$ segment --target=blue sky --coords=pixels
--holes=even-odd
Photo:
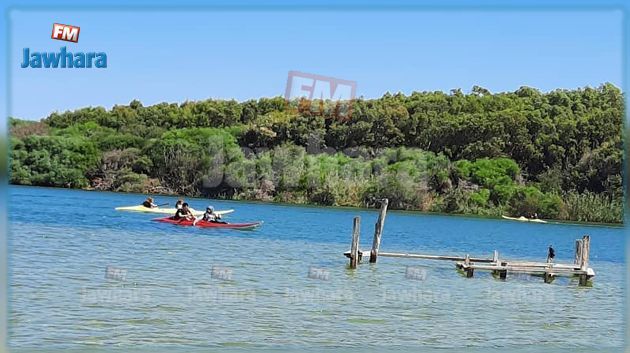
[[[111,106],[139,99],[146,105],[162,102],[222,98],[242,100],[284,94],[288,71],[295,70],[357,81],[357,96],[378,97],[387,92],[462,89],[467,92],[474,85],[480,85],[494,92],[514,90],[524,85],[547,91],[558,88],[573,88],[610,82],[618,86],[622,83],[622,15],[620,11],[406,11],[194,11],[29,11],[15,10],[10,13],[11,116],[39,120],[54,111],[63,111],[92,105]],[[64,45],[72,52],[105,51],[108,57],[108,69],[20,69],[23,47],[36,51],[57,51]],[[69,43],[49,39],[54,21],[82,27],[79,44]]]

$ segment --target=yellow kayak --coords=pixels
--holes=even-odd
[[[120,211],[142,212],[147,213],[165,214],[169,214],[174,215],[178,209],[174,208],[160,208],[162,207],[150,208],[145,207],[142,205],[138,205],[136,206],[132,206],[116,207],[115,210]],[[222,215],[228,214],[234,212],[233,208],[226,210],[219,210],[214,212],[215,214]],[[205,211],[198,211],[191,208],[193,215],[198,216],[203,215]]]
[[[539,219],[533,218],[527,218],[523,216],[516,218],[518,217],[514,217],[502,216],[502,218],[510,220],[512,220],[524,222],[544,223],[547,223],[547,221]]]

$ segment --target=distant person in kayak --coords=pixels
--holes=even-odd
[[[193,224],[194,225],[199,221],[203,221],[215,223],[221,223],[225,224],[227,222],[220,221],[221,217],[220,215],[214,212],[214,207],[212,206],[208,206],[203,216],[198,219],[197,218]]]
[[[209,205],[206,209],[206,211],[202,217],[202,220],[210,222],[222,223],[226,223],[218,221],[221,219],[221,215],[218,214],[214,212],[214,207]]]
[[[175,205],[175,208],[179,210],[180,209],[181,209],[184,203],[184,200],[180,198],[180,200],[179,198]]]
[[[195,220],[195,218],[192,212],[189,207],[188,203],[183,202],[182,207],[178,209],[176,213],[173,217],[173,219],[178,220],[184,220],[182,219],[191,220]]]
[[[553,262],[553,261],[555,257],[555,251],[552,246],[553,245],[549,245],[548,251],[548,255],[547,262],[549,263]]]
[[[154,201],[152,197],[148,197],[142,204],[144,207],[149,208],[156,208],[159,206],[152,201]]]

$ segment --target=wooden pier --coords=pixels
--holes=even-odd
[[[406,253],[380,252],[380,246],[388,204],[388,200],[384,199],[381,204],[380,214],[375,226],[375,231],[371,251],[363,251],[359,249],[360,227],[360,217],[354,217],[351,250],[343,254],[350,259],[350,268],[355,268],[360,264],[364,254],[369,254],[369,263],[376,263],[379,257],[403,258],[431,260],[453,261],[457,270],[461,271],[468,278],[474,277],[475,271],[487,271],[502,280],[506,280],[510,274],[524,274],[543,277],[545,283],[550,283],[558,276],[579,277],[579,285],[587,286],[595,275],[594,269],[588,267],[590,248],[590,236],[586,235],[575,241],[575,256],[573,264],[556,263],[552,261],[540,262],[500,259],[498,251],[495,250],[491,258],[475,258],[468,255],[464,256],[437,255]]]

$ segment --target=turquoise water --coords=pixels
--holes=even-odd
[[[470,280],[462,277],[450,262],[381,258],[377,264],[362,263],[357,270],[349,270],[343,252],[349,249],[353,216],[362,216],[362,249],[370,248],[377,211],[307,207],[195,199],[188,200],[198,210],[210,203],[218,209],[236,208],[229,220],[235,222],[263,220],[265,225],[254,231],[198,229],[151,222],[155,215],[114,211],[114,207],[138,204],[143,200],[141,195],[11,186],[9,215],[10,283],[9,318],[9,345],[14,348],[77,348],[153,346],[171,348],[207,347],[220,348],[353,348],[360,347],[560,349],[617,348],[624,346],[624,302],[625,244],[623,228],[546,224],[530,224],[511,221],[388,212],[381,251],[488,256],[497,248],[501,257],[544,261],[548,244],[553,244],[559,261],[573,262],[574,240],[585,234],[591,235],[591,265],[597,273],[592,288],[578,287],[576,280],[560,278],[547,285],[538,277],[512,277],[503,282],[483,273]],[[174,203],[175,198],[160,197],[156,201]],[[405,276],[408,270],[420,276]]]

